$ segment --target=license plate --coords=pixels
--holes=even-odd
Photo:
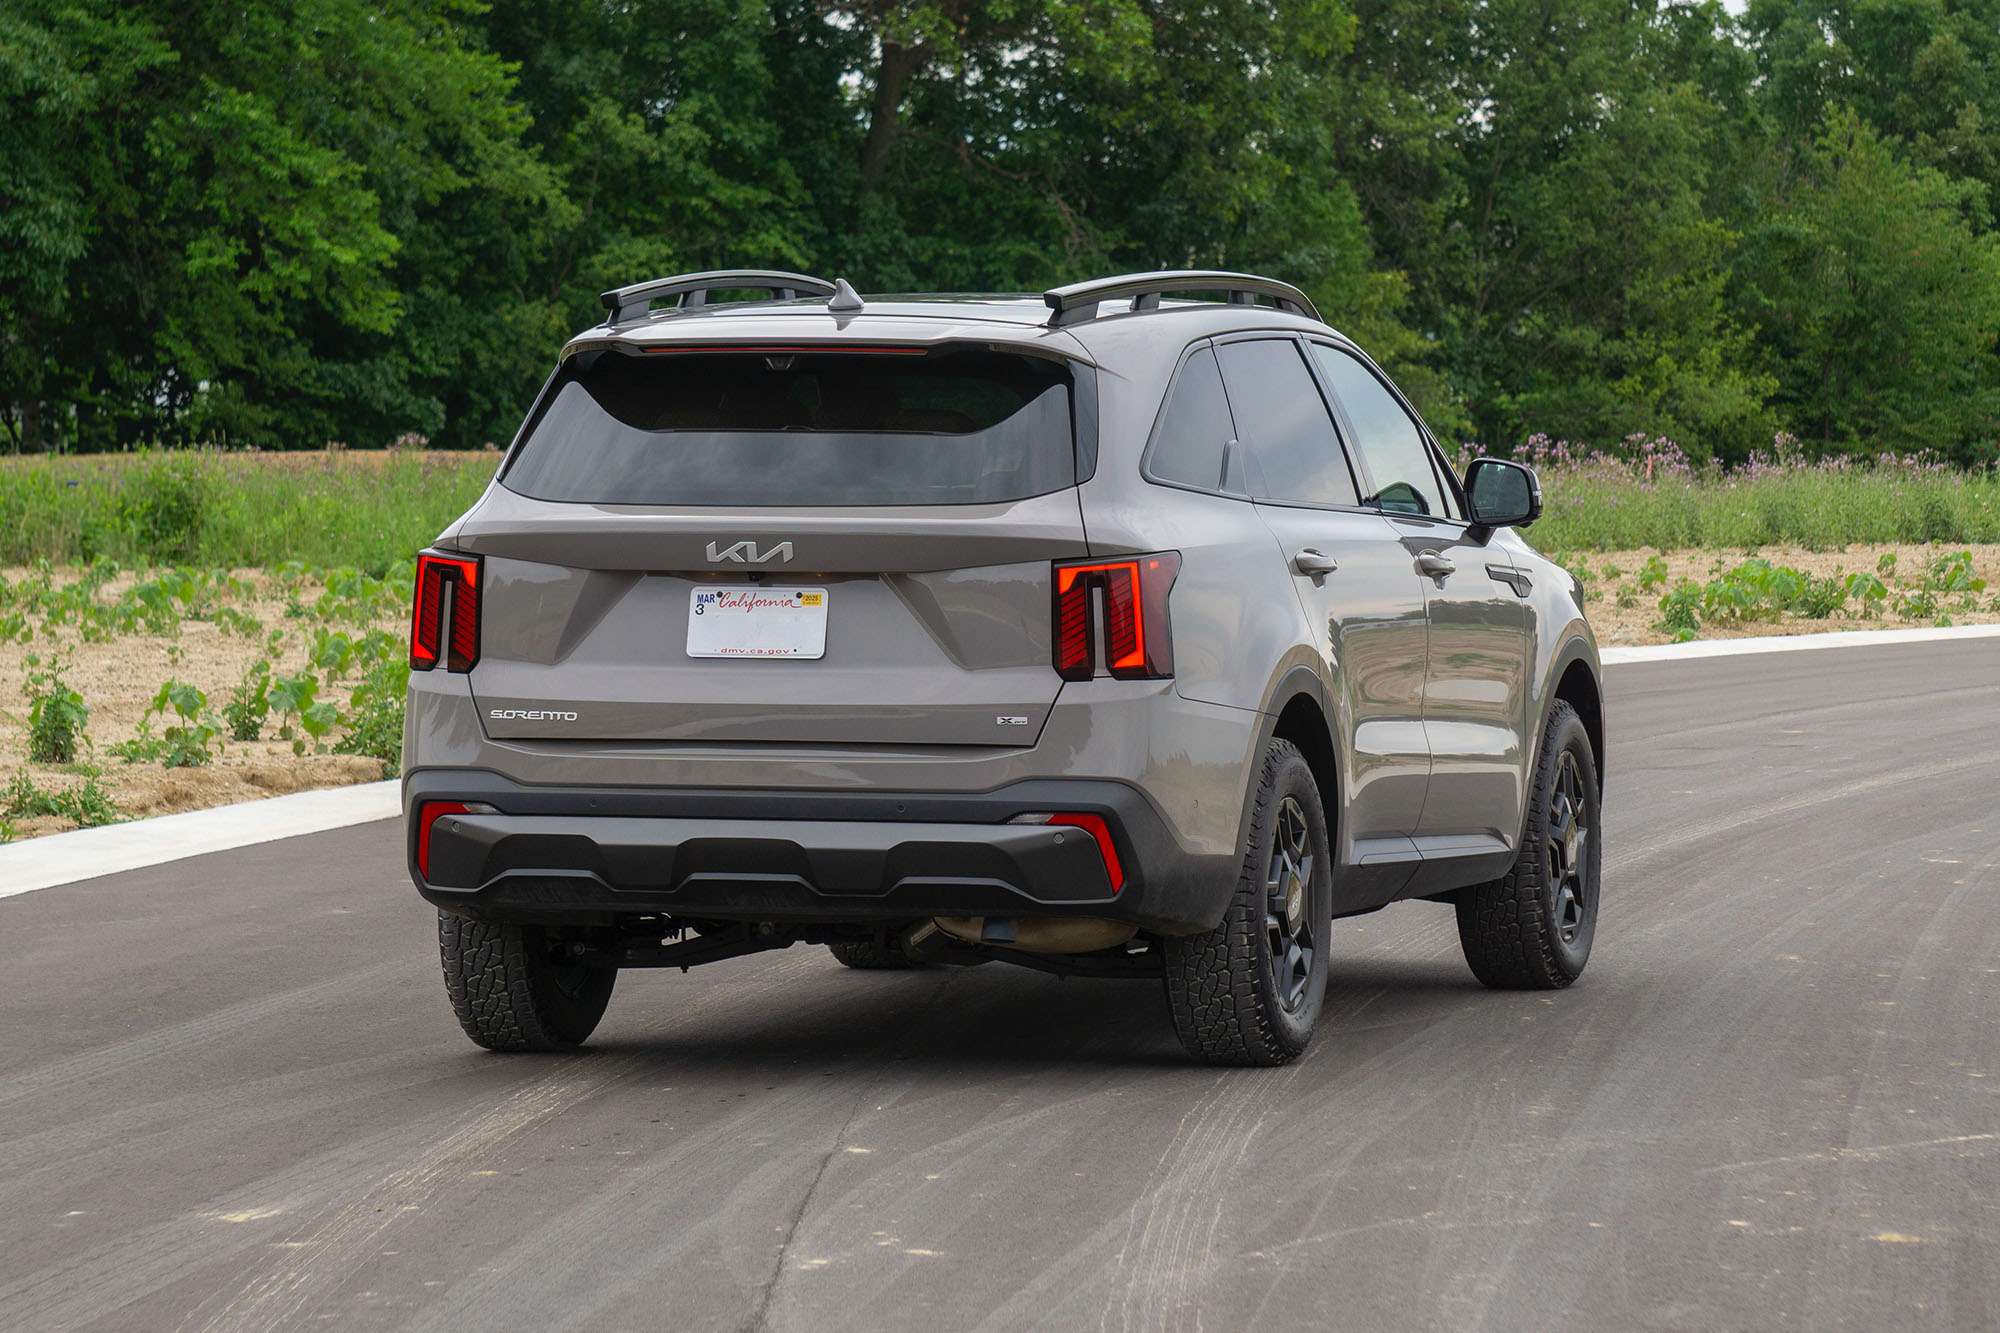
[[[756,587],[693,588],[685,650],[693,658],[822,658],[825,650],[828,594],[825,589],[793,589]]]

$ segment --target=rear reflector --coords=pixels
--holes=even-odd
[[[1096,675],[1093,590],[1102,589],[1104,609],[1103,633],[1109,674],[1119,679],[1164,679],[1174,675],[1167,601],[1181,559],[1177,552],[1162,552],[1107,561],[1055,563],[1054,568],[1054,666],[1064,680],[1084,680]]]
[[[1121,890],[1125,881],[1122,865],[1105,819],[1097,814],[1078,812],[1063,812],[1051,814],[1037,813],[1016,816],[1011,822],[1076,827],[1091,835],[1099,850],[1114,894]]]
[[[470,672],[479,656],[480,582],[481,558],[448,556],[427,552],[418,556],[411,639],[411,668],[430,671],[442,661],[450,672]]]
[[[419,806],[417,823],[418,828],[417,863],[419,873],[424,879],[429,879],[429,856],[433,825],[440,817],[469,813],[468,805],[457,802],[429,802]]]

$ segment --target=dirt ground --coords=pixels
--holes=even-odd
[[[132,738],[160,685],[170,678],[199,686],[218,720],[229,694],[264,651],[261,638],[225,632],[216,623],[186,619],[175,637],[133,633],[100,643],[82,643],[73,626],[44,633],[38,623],[31,642],[0,644],[0,787],[25,768],[36,787],[55,792],[76,788],[97,769],[97,780],[124,814],[133,818],[198,809],[297,791],[378,780],[384,771],[380,760],[352,755],[294,754],[291,742],[274,739],[279,724],[274,712],[258,742],[222,740],[223,754],[205,767],[164,768],[158,763],[127,763],[110,752],[109,746]],[[65,678],[91,709],[76,765],[52,766],[27,763],[28,699],[23,689],[29,655],[49,656],[54,651],[72,665]],[[238,570],[236,576],[255,587],[255,596],[228,602],[256,617],[267,631],[284,628],[287,636],[272,669],[285,674],[307,669],[306,643],[299,621],[286,617],[284,593],[264,570]],[[74,827],[68,818],[45,816],[11,818],[17,840]],[[352,672],[330,684],[318,670],[321,698],[345,704],[358,676]],[[370,626],[338,626],[352,635],[376,627],[406,639],[408,626],[398,617],[383,617]],[[128,573],[108,583],[98,600],[112,600],[135,580]],[[29,571],[0,570],[10,582],[21,582]],[[58,583],[74,580],[77,570],[57,571]],[[308,602],[320,590],[310,582],[301,590]]]
[[[223,754],[205,767],[167,769],[156,763],[125,763],[108,748],[132,737],[160,685],[170,678],[198,685],[218,718],[230,692],[264,651],[259,637],[226,632],[214,622],[187,619],[176,636],[134,634],[99,643],[82,642],[72,628],[36,634],[31,642],[0,644],[0,784],[25,769],[36,786],[53,791],[75,788],[93,774],[125,815],[134,818],[214,806],[296,791],[378,780],[384,765],[373,758],[327,754],[294,755],[291,743],[275,739],[275,715],[258,742],[223,741]],[[1815,575],[1875,570],[1883,553],[1898,555],[1898,576],[1889,583],[1891,594],[1916,584],[1928,559],[1969,548],[1976,574],[1988,581],[1977,612],[1950,609],[1953,624],[2000,622],[2000,544],[1961,548],[1857,545],[1835,553],[1782,548],[1661,552],[1644,550],[1589,555],[1589,615],[1602,646],[1669,642],[1670,636],[1653,627],[1662,593],[1684,578],[1701,583],[1755,555]],[[67,678],[92,709],[76,766],[31,765],[26,761],[28,701],[23,691],[29,654],[49,655],[53,649],[72,665]],[[265,570],[238,570],[236,576],[253,587],[252,595],[232,602],[270,629],[287,631],[273,670],[288,674],[308,667],[302,623],[287,616],[285,593]],[[1931,623],[1900,619],[1891,609],[1873,619],[1782,620],[1704,623],[1702,639],[1889,628]],[[72,828],[67,817],[39,816],[11,820],[18,839]],[[1654,554],[1668,565],[1667,584],[1640,592],[1636,578]],[[352,674],[322,687],[320,697],[345,703],[356,679]],[[382,616],[370,626],[403,637],[408,630],[400,614]],[[134,578],[127,574],[107,585],[99,600],[115,598]],[[17,584],[28,572],[11,568],[0,572]],[[301,592],[309,602],[319,589],[308,584]],[[59,583],[75,579],[74,570],[57,573]]]
[[[1795,546],[1661,551],[1650,548],[1574,556],[1590,569],[1588,615],[1601,646],[1670,643],[1672,636],[1654,628],[1662,595],[1683,579],[1701,584],[1755,556],[1815,576],[1875,571],[1883,554],[1897,555],[1896,576],[1886,580],[1892,602],[1898,590],[1918,588],[1925,565],[1940,556],[1970,551],[1974,573],[1988,584],[1976,597],[1980,610],[1962,611],[1956,594],[1950,598],[1949,618],[1954,625],[2000,622],[1994,603],[2000,596],[2000,545],[1945,546],[1856,544],[1839,551],[1811,552]],[[1873,618],[1852,617],[1811,620],[1791,616],[1736,622],[1703,620],[1699,638],[1712,639],[1926,626],[1933,621],[1901,619],[1890,606]],[[1641,592],[1637,586],[1638,575],[1653,555],[1664,559],[1669,571],[1666,584]]]

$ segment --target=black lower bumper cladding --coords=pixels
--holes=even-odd
[[[977,795],[527,788],[482,771],[424,770],[411,775],[405,791],[410,872],[424,898],[453,912],[481,919],[600,925],[637,914],[689,919],[850,922],[901,921],[933,916],[1058,915],[1109,917],[1172,933],[1206,928],[1219,918],[1231,886],[1230,857],[1189,857],[1146,797],[1120,782],[1060,779],[1029,781]],[[1020,816],[1051,813],[1097,814],[1109,831],[1124,882],[1115,888],[1096,839],[1082,827],[1016,822]],[[424,840],[425,806],[448,810],[431,820]],[[418,869],[421,839],[428,875]]]

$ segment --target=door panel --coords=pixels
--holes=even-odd
[[[1431,781],[1416,835],[1419,840],[1485,835],[1514,846],[1522,821],[1528,606],[1509,583],[1491,574],[1486,566],[1511,567],[1506,555],[1493,543],[1469,541],[1463,526],[1390,518],[1413,569],[1425,552],[1434,552],[1454,567],[1448,575],[1421,579],[1430,627],[1429,664],[1423,691],[1423,717],[1432,757]]]
[[[1421,584],[1429,622],[1428,662],[1421,709],[1432,761],[1426,803],[1413,835],[1427,861],[1447,862],[1513,846],[1521,826],[1529,610],[1510,583],[1487,568],[1509,572],[1513,563],[1498,544],[1469,538],[1452,481],[1416,416],[1379,374],[1346,348],[1315,340],[1312,350],[1362,465],[1364,503],[1383,510]],[[1451,878],[1449,869],[1425,874],[1439,883]]]
[[[1392,898],[1416,867],[1413,836],[1424,805],[1430,764],[1421,708],[1428,646],[1422,589],[1392,526],[1380,514],[1356,511],[1354,475],[1337,435],[1328,404],[1297,340],[1261,337],[1223,342],[1216,349],[1239,441],[1243,484],[1279,544],[1297,594],[1318,642],[1321,669],[1347,761],[1334,832],[1343,872],[1336,885],[1336,911],[1358,910]]]

